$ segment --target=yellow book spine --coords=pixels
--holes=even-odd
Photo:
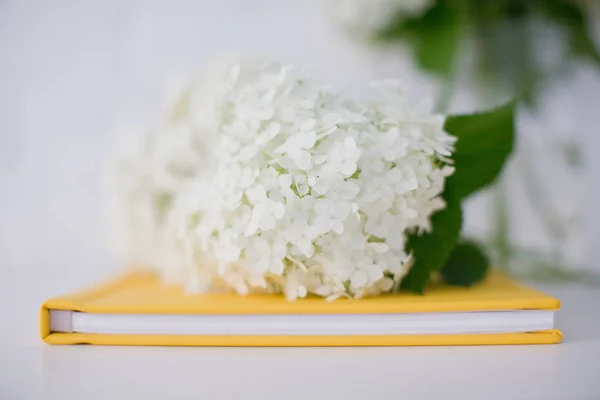
[[[539,332],[521,333],[485,334],[422,335],[372,336],[233,336],[229,335],[215,336],[169,335],[122,335],[100,334],[70,333],[52,333],[43,337],[44,341],[49,344],[65,345],[72,344],[114,345],[141,346],[229,346],[238,347],[242,346],[261,347],[308,347],[331,346],[341,347],[348,346],[427,346],[484,345],[550,344],[555,344],[561,342],[562,336],[558,329]]]

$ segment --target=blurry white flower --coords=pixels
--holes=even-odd
[[[370,34],[376,31],[384,28],[396,18],[407,18],[421,16],[432,4],[433,0],[329,0],[328,5],[330,9],[330,13],[336,22],[350,30],[354,33],[363,34]]]
[[[453,171],[438,160],[451,154],[455,139],[443,131],[443,118],[409,107],[399,93],[388,89],[386,101],[367,103],[349,101],[308,79],[293,66],[245,60],[225,63],[183,85],[166,118],[159,126],[143,135],[137,151],[121,160],[119,193],[125,214],[121,220],[132,238],[151,237],[140,246],[131,248],[133,257],[151,263],[168,277],[178,280],[194,290],[218,287],[232,288],[242,294],[255,291],[282,292],[290,299],[313,294],[333,299],[342,296],[360,297],[387,291],[406,273],[409,266],[404,246],[406,231],[428,230],[430,214],[446,206],[440,196],[446,177]]]

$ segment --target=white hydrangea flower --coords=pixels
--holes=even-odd
[[[350,101],[308,79],[294,66],[244,60],[221,64],[208,74],[201,74],[183,86],[168,116],[157,129],[147,132],[139,152],[122,160],[121,185],[120,193],[126,213],[139,219],[124,219],[132,238],[152,236],[137,251],[137,259],[149,260],[167,276],[182,282],[195,291],[218,288],[232,288],[242,294],[253,292],[283,292],[290,300],[312,294],[334,299],[341,296],[358,297],[389,291],[411,267],[404,240],[408,231],[428,231],[430,214],[446,206],[440,196],[446,178],[453,170],[441,160],[449,160],[455,139],[443,131],[443,117],[432,115],[428,109],[411,108],[393,85],[383,85],[384,100],[369,103]]]

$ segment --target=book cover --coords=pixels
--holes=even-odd
[[[242,296],[233,293],[195,294],[186,293],[176,286],[165,285],[151,272],[131,271],[110,281],[82,291],[48,300],[43,305],[40,312],[40,336],[47,344],[150,345],[187,346],[378,346],[445,345],[522,344],[549,344],[561,342],[561,332],[553,328],[535,331],[488,333],[342,335],[338,334],[316,335],[272,334],[264,335],[230,334],[212,335],[121,333],[59,332],[51,330],[50,310],[64,310],[97,315],[326,315],[398,315],[428,313],[451,313],[486,312],[515,310],[557,310],[560,304],[557,299],[524,285],[497,271],[490,273],[484,282],[469,288],[432,284],[424,295],[398,293],[358,300],[340,299],[329,302],[321,298],[309,298],[289,302],[283,296],[267,295]]]

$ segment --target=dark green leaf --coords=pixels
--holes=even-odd
[[[489,259],[480,247],[476,244],[472,242],[462,242],[457,245],[452,252],[449,258],[441,269],[441,274],[445,282],[452,285],[469,286],[480,281],[484,278],[489,266]]]
[[[423,293],[423,289],[430,277],[431,273],[441,268],[444,264],[455,246],[460,234],[462,223],[462,213],[460,199],[455,195],[450,186],[447,186],[443,196],[447,203],[446,208],[434,214],[431,219],[432,228],[431,232],[420,235],[416,233],[409,236],[407,244],[407,250],[411,252],[414,259],[414,263],[411,269],[402,281],[401,287],[417,293]]]
[[[381,40],[392,40],[397,39],[409,41],[415,51],[417,60],[420,67],[430,72],[443,77],[447,77],[451,74],[455,59],[459,50],[461,35],[463,31],[465,14],[462,7],[457,7],[461,2],[438,1],[421,16],[407,19],[403,16],[399,17],[380,32],[376,37]]]
[[[445,127],[446,131],[458,138],[455,151],[453,157],[456,169],[455,173],[447,179],[447,184],[452,186],[455,193],[461,199],[482,188],[492,183],[499,174],[513,148],[514,138],[514,124],[515,102],[511,102],[503,106],[487,112],[469,115],[451,116],[446,120]]]
[[[461,200],[475,191],[491,183],[499,174],[513,147],[514,137],[514,114],[515,102],[484,113],[449,117],[444,128],[458,138],[454,159],[457,172],[447,179],[443,197],[447,203],[447,207],[433,215],[431,219],[432,231],[421,235],[415,234],[409,235],[406,248],[414,256],[414,263],[410,271],[402,282],[402,287],[421,294],[431,274],[444,266],[455,247],[459,237],[462,223]],[[471,279],[466,275],[465,280]]]

